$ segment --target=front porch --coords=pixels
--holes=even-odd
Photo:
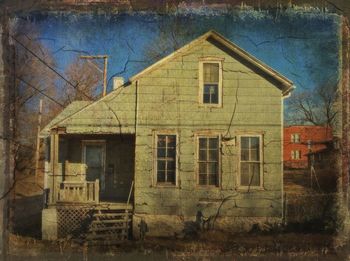
[[[50,150],[50,160],[47,164],[46,187],[48,190],[47,205],[68,204],[86,204],[95,205],[104,202],[115,202],[127,204],[133,201],[132,189],[134,174],[134,167],[135,135],[78,135],[58,134],[56,133],[51,135]]]
[[[50,240],[71,237],[96,244],[102,241],[113,241],[124,240],[130,237],[133,206],[133,194],[135,135],[91,134],[87,135],[69,134],[54,130],[47,143],[49,148],[45,168],[46,207],[42,213],[42,238]]]

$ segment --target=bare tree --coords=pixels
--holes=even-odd
[[[150,44],[146,46],[144,51],[146,60],[150,61],[151,63],[156,61],[168,54],[175,51],[183,46],[188,42],[193,39],[196,34],[198,34],[198,28],[192,25],[190,20],[188,23],[184,23],[184,17],[180,16],[172,16],[165,19],[158,24],[158,35]]]
[[[16,153],[15,164],[18,168],[15,170],[19,173],[31,173],[33,169],[32,165],[34,157],[37,120],[37,105],[40,97],[48,107],[47,115],[60,109],[58,105],[52,101],[58,98],[56,86],[57,75],[46,67],[49,65],[55,68],[55,62],[53,57],[49,50],[42,45],[38,39],[39,33],[32,24],[27,21],[23,22],[19,20],[12,25],[11,33],[14,45],[13,70],[15,89],[15,102],[13,107],[15,120],[14,125],[14,134]],[[46,65],[41,62],[38,57],[48,63]],[[51,100],[47,98],[52,96]]]
[[[68,104],[75,100],[86,100],[88,96],[93,98],[98,96],[102,90],[102,86],[99,90],[98,87],[102,82],[102,74],[101,70],[98,65],[93,62],[86,60],[81,60],[80,58],[76,58],[66,69],[65,73],[70,82],[74,84],[77,88],[73,88],[66,83],[63,87],[63,94],[61,97],[61,99],[64,104]]]
[[[294,124],[307,124],[328,126],[333,127],[335,124],[337,112],[335,104],[337,96],[337,84],[333,85],[321,85],[315,89],[311,90],[304,91],[298,94],[292,94],[292,97],[288,101],[287,121]]]

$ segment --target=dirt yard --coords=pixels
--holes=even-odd
[[[168,259],[173,260],[227,260],[227,258],[235,260],[247,260],[252,258],[260,260],[269,260],[274,259],[283,260],[287,259],[300,260],[346,260],[349,256],[348,247],[338,238],[329,235],[315,234],[298,234],[294,233],[272,234],[243,234],[229,235],[218,232],[208,232],[195,239],[185,240],[166,238],[146,238],[144,242],[134,241],[130,241],[118,246],[88,248],[68,241],[49,242],[37,240],[11,235],[10,254],[10,260],[28,260],[117,260],[160,260]]]
[[[122,245],[103,247],[92,247],[88,248],[71,241],[60,240],[53,242],[44,241],[40,240],[41,223],[42,193],[41,185],[36,185],[33,177],[21,179],[16,186],[16,196],[13,202],[13,232],[10,237],[10,243],[9,260],[117,260],[162,260],[166,259],[175,260],[249,260],[253,258],[257,260],[283,260],[287,259],[300,260],[349,260],[350,255],[349,251],[350,247],[345,239],[320,229],[323,224],[316,224],[315,229],[310,229],[317,221],[310,219],[308,223],[295,223],[278,231],[262,232],[257,231],[253,233],[229,235],[219,231],[211,231],[202,233],[196,238],[189,239],[163,238],[146,238],[144,242],[136,241],[129,241]],[[287,219],[291,220],[293,216],[293,211],[302,216],[306,215],[304,211],[315,212],[310,206],[310,202],[314,202],[315,209],[319,211],[320,207],[314,200],[315,194],[319,197],[319,193],[309,187],[308,178],[304,171],[285,172],[285,189],[288,207]]]

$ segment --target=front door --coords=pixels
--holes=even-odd
[[[105,174],[104,176],[105,168],[105,142],[103,141],[84,141],[83,144],[83,161],[87,166],[86,180],[89,181],[94,181],[97,179],[101,180],[100,181],[100,188],[103,192],[105,188]]]

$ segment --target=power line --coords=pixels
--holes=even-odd
[[[92,97],[91,97],[82,91],[77,88],[78,84],[75,85],[72,83],[56,70],[53,67],[46,63],[46,61],[45,61],[36,54],[22,43],[13,36],[11,35],[9,36],[13,39],[26,50],[35,57],[46,66],[54,72],[61,78],[70,85],[83,95],[90,100],[93,100]]]
[[[55,103],[59,105],[63,108],[65,107],[64,105],[57,101],[53,98],[45,93],[41,90],[37,88],[31,84],[24,80],[20,77],[16,76],[16,78],[23,82],[28,86],[36,90],[41,94],[49,99]]]

